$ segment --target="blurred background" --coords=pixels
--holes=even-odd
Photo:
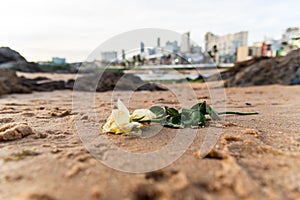
[[[202,47],[202,51],[214,51],[210,48],[206,49],[208,32],[219,37],[245,31],[246,36],[241,46],[263,46],[258,43],[276,43],[289,42],[288,34],[295,32],[299,33],[299,22],[300,14],[298,10],[300,2],[295,0],[282,1],[276,0],[268,0],[264,1],[252,0],[239,1],[235,0],[227,1],[202,1],[188,0],[184,1],[174,0],[161,1],[157,0],[149,1],[144,0],[110,1],[106,0],[102,1],[90,0],[82,1],[78,0],[68,1],[53,0],[49,1],[30,0],[25,1],[13,0],[2,2],[0,15],[2,27],[0,33],[0,46],[7,46],[18,51],[29,61],[41,62],[46,61],[52,61],[52,57],[65,58],[67,62],[83,62],[94,48],[106,40],[120,33],[140,28],[160,28],[172,30],[183,34],[189,32],[191,38]],[[225,37],[221,41],[211,36],[209,40],[215,40],[217,44],[211,44],[210,47],[216,45],[221,51],[221,47],[217,43],[226,43]],[[220,55],[220,62],[230,62],[236,59]],[[177,41],[179,48],[182,41]],[[274,47],[275,52],[280,47]],[[236,46],[241,45],[236,42]]]

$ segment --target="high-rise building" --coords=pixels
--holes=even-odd
[[[144,50],[145,46],[143,42],[141,42],[140,45],[140,52],[143,53],[144,53]]]
[[[247,46],[248,38],[248,32],[246,31],[242,31],[233,34],[221,35],[223,36],[216,35],[210,32],[206,33],[205,38],[205,48],[206,52],[208,52],[212,54],[215,54],[216,58],[216,62],[223,62],[225,63],[232,62],[236,61],[236,58],[237,48],[243,46]]]
[[[262,55],[262,50],[263,42],[254,42],[252,48],[252,56],[255,57],[261,57]]]
[[[190,32],[187,32],[183,34],[181,38],[181,42],[180,49],[181,53],[190,53],[191,48],[190,45]]]
[[[296,39],[300,38],[300,28],[298,27],[293,27],[291,28],[287,28],[285,32],[282,37],[282,41],[289,42],[291,42]]]
[[[125,51],[126,50],[122,49],[122,60],[125,61],[126,57]]]
[[[113,62],[117,60],[117,52],[115,51],[107,51],[105,52],[101,52],[101,55],[102,61],[109,62]]]
[[[176,41],[173,42],[167,41],[165,46],[165,50],[169,53],[174,53],[178,52],[179,48],[178,46],[178,42]]]
[[[300,27],[294,27],[286,29],[285,33],[283,34],[282,39],[281,38],[283,44],[288,45],[288,48],[293,49],[295,49],[300,48]]]
[[[156,48],[148,48],[148,55],[155,55],[156,53]]]
[[[202,52],[202,48],[200,46],[196,45],[191,45],[191,53],[196,54],[201,54]]]
[[[157,40],[157,47],[160,47],[160,37],[158,37]]]

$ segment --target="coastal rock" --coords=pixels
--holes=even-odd
[[[11,69],[24,72],[41,72],[42,70],[39,66],[38,64],[31,62],[27,62],[27,60],[18,52],[8,47],[0,47],[0,69]]]
[[[30,93],[32,90],[27,86],[23,84],[22,83],[21,79],[17,76],[15,71],[4,69],[0,69],[0,95],[2,94],[21,93]]]
[[[31,62],[23,61],[10,61],[12,62],[7,62],[3,64],[0,64],[0,68],[3,69],[11,69],[16,71],[27,72],[43,72],[43,71],[39,65],[35,63]]]
[[[40,77],[33,79],[28,79],[24,77],[18,77],[15,71],[7,69],[0,69],[0,95],[6,94],[19,93],[30,93],[34,91],[49,91],[65,89],[72,89],[72,87],[62,80],[58,81],[53,81],[44,77]]]
[[[75,84],[75,90],[84,91],[92,91],[101,92],[115,90],[127,90],[138,91],[145,90],[152,91],[167,90],[167,89],[157,84],[153,83],[148,83],[143,81],[138,77],[134,75],[116,71],[108,71],[101,74],[86,75],[75,80],[71,79],[67,81],[60,80],[54,81],[45,77],[39,77],[32,79],[28,79],[24,77],[18,77],[15,71],[7,69],[0,69],[0,95],[6,94],[19,93],[30,93],[34,91],[49,91],[58,90],[73,89]]]
[[[12,62],[21,61],[26,62],[26,59],[22,56],[17,51],[13,50],[8,47],[0,47],[0,64],[9,62],[14,61]]]
[[[43,77],[38,77],[34,79],[27,79],[23,77],[20,77],[21,83],[29,88],[30,88],[31,91],[49,91],[67,89],[65,81],[62,80],[54,81],[50,79]]]
[[[295,50],[289,53],[287,56],[274,58],[256,58],[247,61],[236,63],[234,67],[226,71],[221,73],[222,80],[225,80],[225,86],[229,87],[242,86],[264,85],[275,84],[291,85],[300,84],[300,48],[299,50]]]
[[[86,76],[80,77],[78,78],[74,84],[74,88],[75,90],[84,91],[93,91],[102,92],[114,90],[131,90],[136,91],[147,90],[152,91],[163,90],[167,90],[167,89],[157,84],[153,83],[147,83],[143,81],[138,77],[134,75],[130,74],[126,74],[122,72],[116,71],[104,71],[106,72],[101,72]]]
[[[0,69],[9,69],[18,71],[23,72],[42,72],[69,73],[77,73],[78,65],[79,67],[80,63],[76,63],[63,65],[56,65],[52,63],[49,63],[45,65],[41,65],[37,63],[33,62],[29,62],[18,52],[8,47],[0,47]]]

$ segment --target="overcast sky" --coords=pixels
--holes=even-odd
[[[52,56],[66,57],[69,62],[85,60],[94,49],[109,38],[123,32],[141,28],[160,28],[172,30],[181,33],[190,31],[193,40],[202,46],[204,39],[204,35],[208,30],[219,35],[241,31],[249,31],[248,43],[251,44],[255,41],[261,41],[266,36],[279,39],[286,28],[294,26],[300,26],[300,0],[266,0],[262,1],[256,0],[214,0],[208,1],[194,0],[91,0],[13,0],[1,1],[0,6],[1,10],[0,15],[1,20],[0,39],[0,46],[8,46],[18,51],[30,61],[50,60]]]

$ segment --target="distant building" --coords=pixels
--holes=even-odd
[[[157,40],[157,47],[160,47],[160,37],[158,37]]]
[[[144,53],[145,47],[144,43],[142,41],[140,44],[140,52],[143,53]]]
[[[249,47],[247,46],[241,46],[237,48],[237,54],[236,61],[238,62],[247,60],[251,58],[249,55]]]
[[[66,59],[64,58],[56,57],[52,57],[52,63],[55,64],[63,64],[61,65],[66,64]]]
[[[190,45],[190,32],[187,32],[183,34],[181,38],[181,42],[180,49],[181,53],[190,53],[191,48]]]
[[[247,46],[248,38],[248,32],[247,31],[243,31],[241,32],[236,32],[238,33],[224,35],[222,36],[216,35],[210,32],[206,33],[205,38],[205,48],[206,52],[210,52],[216,56],[214,61],[218,62],[227,63],[236,61],[237,48],[243,46]]]
[[[200,46],[196,45],[197,46],[192,45],[191,48],[191,53],[194,54],[202,54],[202,48]]]
[[[262,48],[261,55],[263,56],[270,57],[274,57],[280,55],[280,53],[282,49],[283,48],[280,40],[270,39],[265,39],[265,40],[262,44]]]
[[[126,56],[125,51],[126,50],[122,49],[122,60],[125,61],[126,60]]]
[[[275,57],[281,55],[282,55],[282,53],[283,45],[282,45],[280,40],[277,40],[269,38],[264,38],[266,39],[262,42],[255,42],[254,41],[253,46],[249,47],[249,56],[256,57]]]
[[[106,52],[101,52],[101,57],[103,62],[115,62],[117,60],[117,56],[118,56],[116,51],[108,51]]]
[[[148,48],[148,55],[155,55],[156,53],[156,48]]]
[[[298,27],[292,27],[294,28],[290,28],[286,29],[285,33],[282,36],[282,41],[289,43],[292,43],[294,39],[295,40],[296,40],[300,38],[300,28]]]
[[[252,51],[251,55],[254,57],[261,57],[262,55],[262,48],[263,42],[254,42],[252,48],[251,46]]]
[[[281,40],[283,45],[285,45],[284,51],[285,50],[287,52],[291,50],[300,48],[300,27],[293,27],[286,29],[286,30],[282,36],[282,38]]]
[[[173,42],[167,41],[165,46],[165,50],[169,53],[174,53],[178,52],[179,49],[178,42],[176,41]]]

